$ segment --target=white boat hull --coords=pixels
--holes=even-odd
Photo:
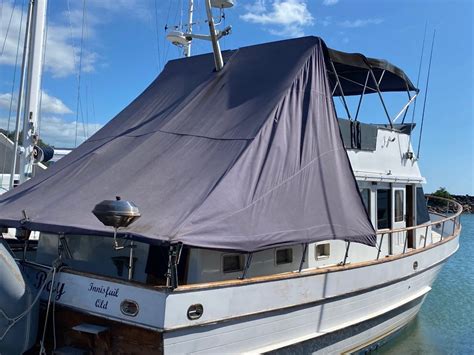
[[[316,351],[340,353],[363,347],[389,334],[409,322],[416,314],[442,266],[458,248],[458,234],[421,249],[416,249],[403,255],[395,255],[376,260],[293,273],[273,275],[244,280],[231,280],[206,284],[180,286],[171,292],[165,288],[137,287],[128,283],[84,273],[61,271],[52,287],[58,291],[55,298],[57,305],[73,310],[80,320],[80,314],[92,316],[103,325],[108,323],[123,324],[152,332],[151,342],[156,335],[156,345],[165,353],[218,353],[269,352],[309,341],[314,344],[309,352]],[[139,313],[132,317],[121,312],[120,305],[125,300],[133,300],[139,307]],[[201,303],[204,314],[198,319],[188,319],[188,307]],[[27,265],[28,273],[40,288],[38,265]],[[45,288],[43,300],[47,299],[49,287]]]

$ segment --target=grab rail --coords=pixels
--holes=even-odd
[[[457,229],[459,231],[460,223],[460,216],[463,210],[463,206],[456,201],[450,199],[432,195],[427,195],[426,200],[429,213],[438,215],[443,218],[436,221],[433,221],[419,225],[387,230],[376,231],[376,235],[381,235],[380,244],[378,248],[377,260],[379,259],[381,251],[384,235],[387,234],[391,236],[395,233],[407,232],[423,228],[425,229],[424,247],[426,247],[428,236],[428,228],[432,226],[437,226],[441,225],[441,232],[439,242],[443,240],[446,222],[452,221],[453,225],[452,235],[455,235]],[[402,254],[406,253],[408,237],[408,233],[405,233],[404,247]],[[429,205],[430,199],[435,201],[434,206]],[[443,206],[446,210],[446,214],[443,213]]]

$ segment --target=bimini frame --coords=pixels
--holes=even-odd
[[[393,129],[393,123],[403,115],[402,123],[404,123],[409,106],[415,101],[419,91],[417,88],[415,91],[415,95],[411,95],[408,84],[406,82],[406,91],[408,95],[408,101],[393,119],[391,117],[389,113],[383,97],[382,92],[380,89],[380,85],[384,77],[386,70],[382,71],[378,80],[372,68],[368,63],[366,63],[368,68],[366,78],[363,84],[346,77],[337,72],[336,68],[333,61],[329,58],[332,70],[327,69],[328,74],[333,75],[336,80],[336,84],[333,89],[332,93],[333,99],[338,88],[340,92],[340,96],[349,120],[357,121],[363,99],[367,91],[378,94],[385,113],[391,128]],[[348,106],[341,82],[343,80],[359,86],[363,88],[360,96],[355,115],[353,120]],[[373,83],[375,83],[375,88],[368,84],[369,82],[369,78],[372,78]]]

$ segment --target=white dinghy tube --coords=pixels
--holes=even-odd
[[[0,236],[0,339],[0,354],[20,354],[31,348],[35,343],[38,329],[39,307],[39,302],[36,302],[36,293],[33,286],[19,267],[9,249],[6,241]]]

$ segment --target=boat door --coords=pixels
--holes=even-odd
[[[398,229],[402,229],[406,227],[406,192],[405,185],[397,184],[392,184],[392,229],[396,230]],[[405,244],[406,230],[401,232],[396,232],[392,233],[392,254],[399,254],[403,252]]]

